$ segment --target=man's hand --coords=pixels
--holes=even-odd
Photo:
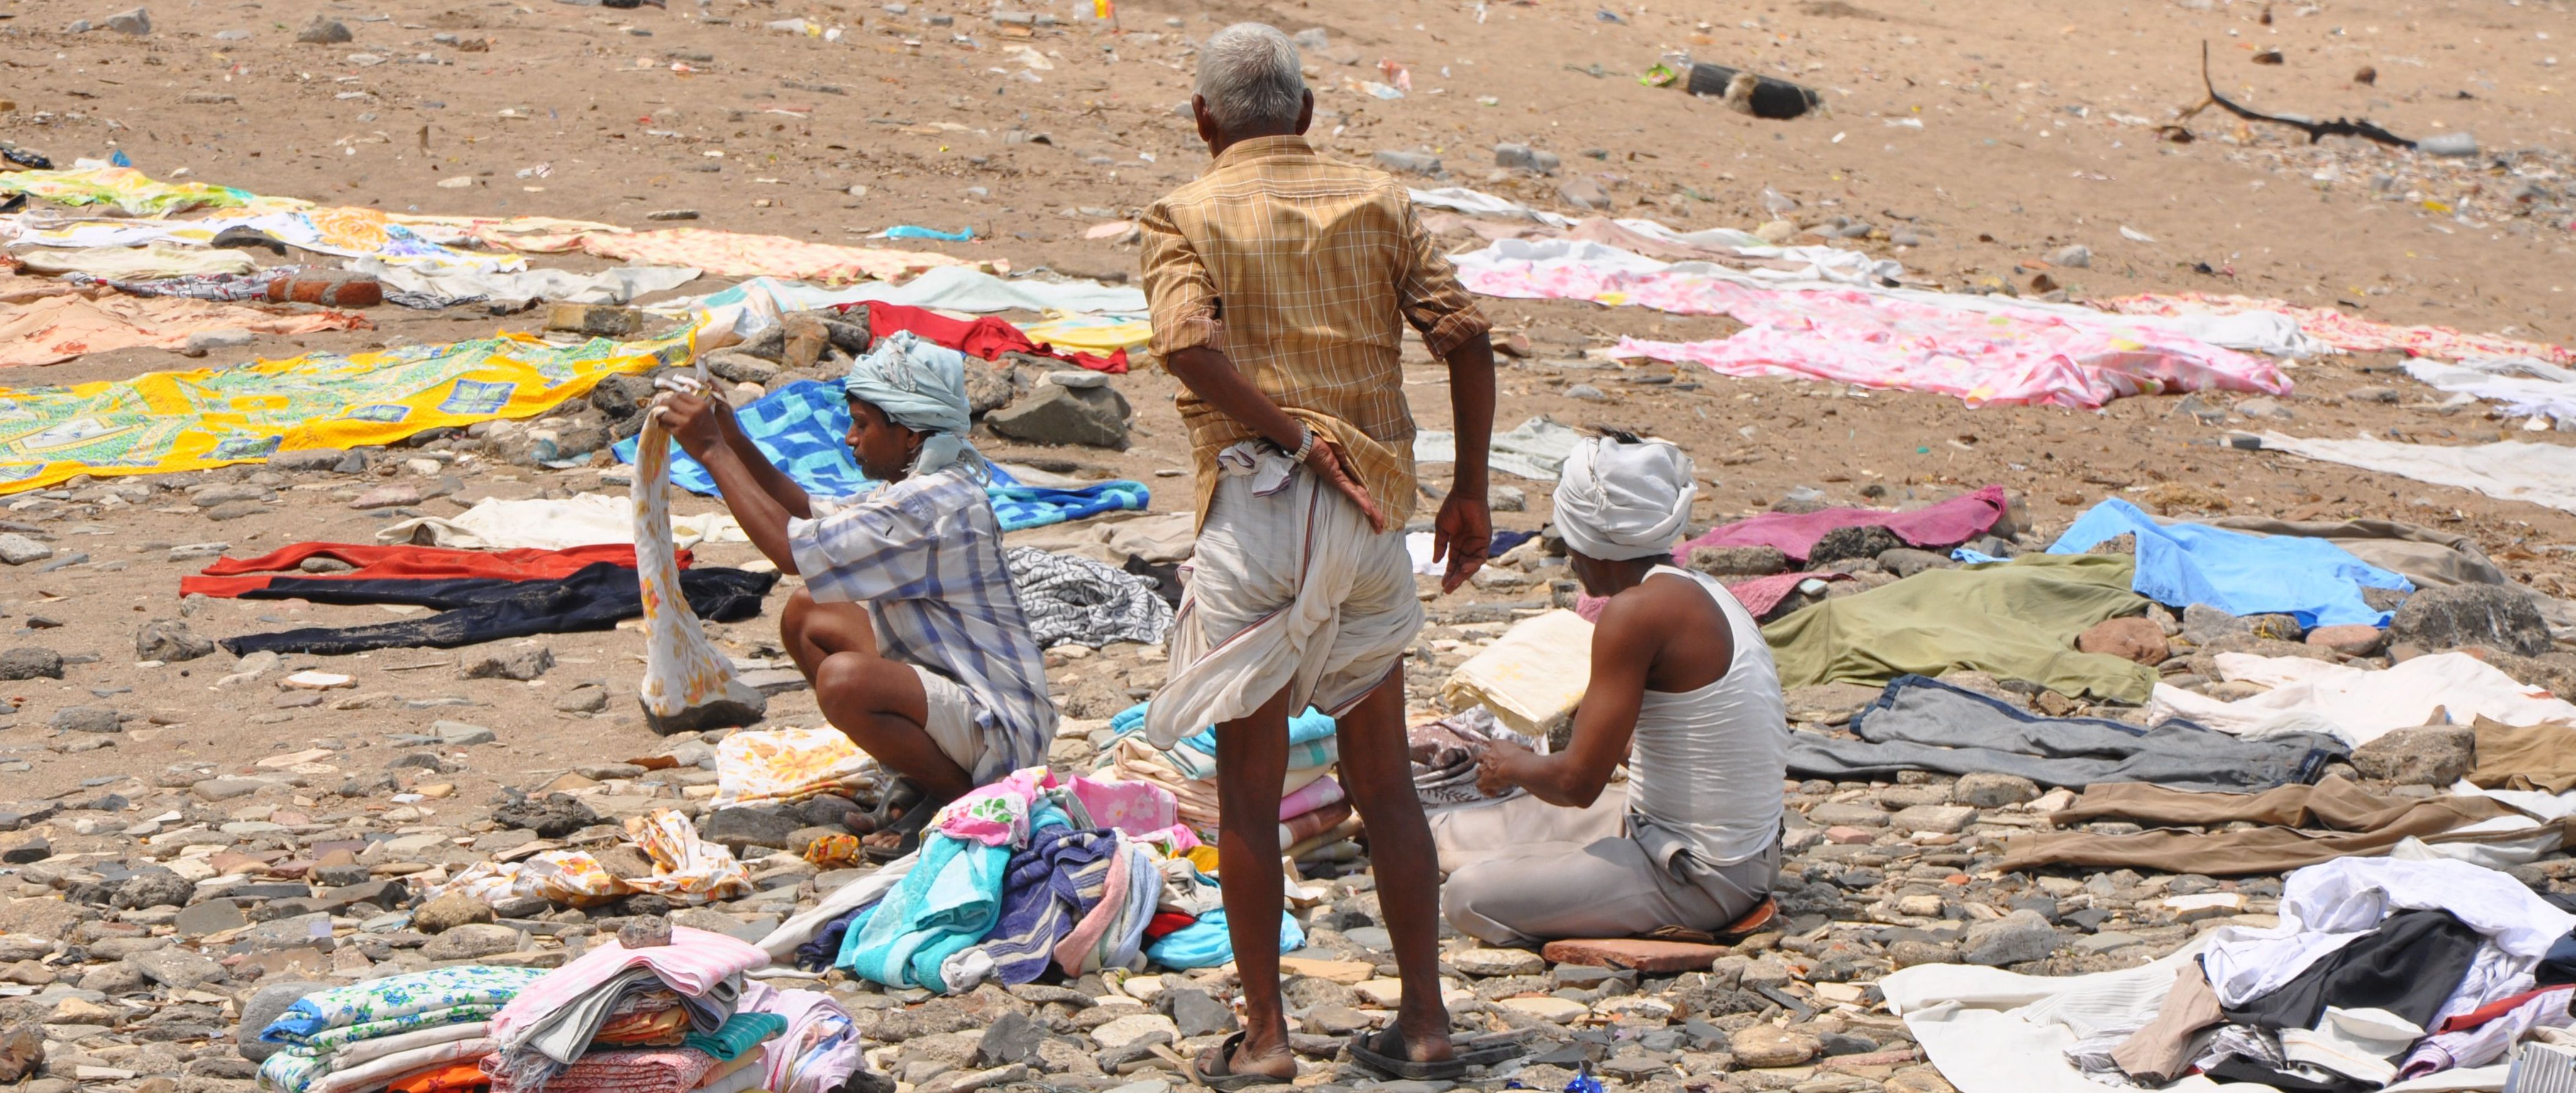
[[[1486,743],[1478,758],[1478,790],[1490,798],[1500,796],[1519,784],[1515,771],[1518,763],[1534,756],[1529,750],[1516,744],[1500,741]]]
[[[726,447],[730,433],[738,430],[731,406],[723,400],[705,395],[672,390],[658,396],[649,412],[660,415],[663,426],[684,451],[702,463],[706,463],[711,453]]]
[[[1317,432],[1305,462],[1306,468],[1321,480],[1346,495],[1358,506],[1369,521],[1373,531],[1383,533],[1387,527],[1387,520],[1382,509],[1349,469],[1337,446]]]
[[[1435,520],[1434,562],[1446,559],[1447,569],[1442,582],[1443,593],[1454,592],[1483,567],[1491,541],[1491,524],[1488,503],[1482,495],[1470,496],[1467,491],[1454,489],[1441,505]]]

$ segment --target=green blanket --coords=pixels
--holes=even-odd
[[[1875,686],[1907,673],[1936,676],[1955,668],[1985,671],[1999,678],[2028,681],[2064,693],[2144,704],[2158,678],[2156,669],[2115,656],[2077,652],[2073,640],[2088,627],[2108,619],[2141,612],[2149,602],[2131,591],[2135,560],[2127,556],[2037,555],[2013,561],[1926,572],[1867,592],[1825,601],[1764,627],[1784,688],[1841,681]]]

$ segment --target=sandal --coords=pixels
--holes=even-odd
[[[902,814],[886,824],[877,827],[875,831],[894,833],[900,837],[892,847],[862,843],[862,850],[871,862],[882,864],[908,856],[918,851],[923,833],[937,810],[924,803],[916,803]]]
[[[1766,895],[1762,901],[1745,914],[1720,929],[1715,936],[1715,941],[1720,944],[1733,945],[1753,935],[1774,927],[1780,915],[1780,909],[1775,897]]]
[[[1355,1036],[1347,1043],[1353,1059],[1371,1069],[1397,1079],[1433,1081],[1455,1081],[1463,1078],[1471,1067],[1491,1066],[1517,1058],[1526,1053],[1526,1046],[1507,1035],[1453,1043],[1453,1056],[1445,1060],[1417,1062],[1408,1058],[1400,1031],[1391,1026],[1376,1032]]]
[[[1201,1053],[1192,1063],[1192,1078],[1203,1086],[1225,1093],[1260,1085],[1283,1084],[1292,1080],[1259,1073],[1235,1073],[1230,1070],[1231,1060],[1245,1039],[1245,1032],[1238,1031],[1231,1034],[1219,1045]]]

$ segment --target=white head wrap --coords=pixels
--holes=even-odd
[[[1580,442],[1563,463],[1554,497],[1554,524],[1569,548],[1587,556],[1607,560],[1626,560],[1669,554],[1687,519],[1696,491],[1692,460],[1677,447],[1662,441],[1626,442],[1609,438],[1588,438]]]
[[[844,384],[846,394],[878,408],[895,424],[928,434],[910,472],[917,474],[933,472],[971,457],[970,468],[981,469],[986,462],[965,439],[972,425],[970,404],[964,389],[964,357],[960,353],[903,330],[878,339],[869,353],[854,362]]]

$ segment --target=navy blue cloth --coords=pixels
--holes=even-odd
[[[2576,932],[2555,942],[2534,970],[2535,984],[2544,987],[2576,983]]]
[[[2363,587],[2412,592],[2413,585],[2401,575],[2370,565],[2328,540],[2296,536],[2259,536],[2195,523],[2160,524],[2128,501],[2108,498],[2084,514],[2048,549],[2053,554],[2079,554],[2126,533],[2136,536],[2136,567],[2133,591],[2175,608],[2201,603],[2236,615],[2293,614],[2304,627],[2359,624],[2386,627],[2391,614],[2371,607],[2362,596]]]
[[[341,628],[315,627],[221,639],[218,643],[237,656],[260,650],[331,655],[395,647],[447,648],[539,634],[605,630],[644,611],[636,569],[600,561],[559,580],[514,581],[491,578],[394,578],[347,580],[274,577],[265,588],[241,592],[242,599],[298,599],[331,604],[407,604],[440,609],[440,613],[422,618]],[[681,570],[682,593],[700,619],[731,623],[758,616],[763,598],[779,575],[711,566]]]

